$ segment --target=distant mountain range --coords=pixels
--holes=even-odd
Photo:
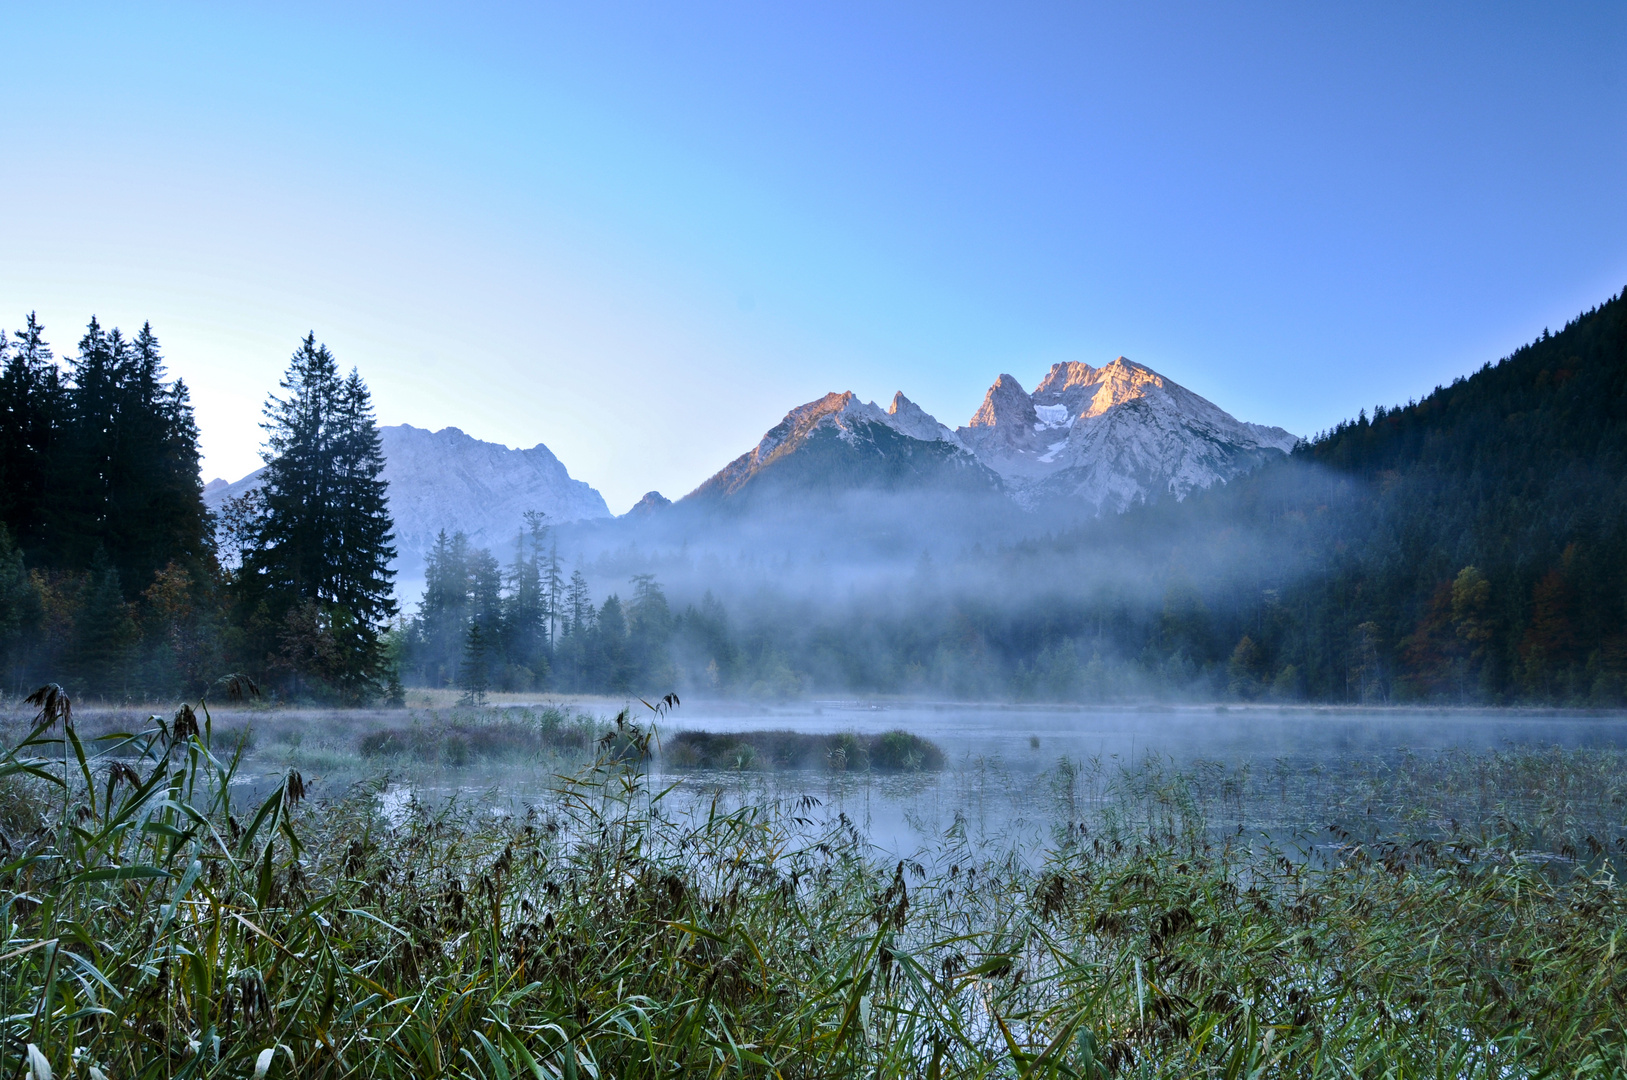
[[[751,448],[675,504],[652,490],[624,518],[658,530],[669,511],[770,511],[775,504],[808,513],[810,497],[863,493],[873,509],[877,500],[907,495],[937,507],[949,522],[955,513],[1061,511],[1073,516],[1120,512],[1137,503],[1176,498],[1232,479],[1292,450],[1300,439],[1283,429],[1247,423],[1144,366],[1121,357],[1099,369],[1083,363],[1056,364],[1031,394],[1009,374],[999,375],[968,425],[952,430],[898,392],[886,410],[851,393],[833,393],[792,410]],[[435,432],[402,424],[381,429],[402,583],[420,580],[425,556],[439,531],[463,531],[473,543],[503,553],[523,530],[526,511],[541,511],[553,525],[611,519],[602,495],[578,479],[541,443],[524,451],[475,439],[454,427]],[[205,487],[205,502],[214,509],[260,484],[261,470],[230,484],[218,479]]]
[[[1025,509],[1062,508],[1092,514],[1119,512],[1136,503],[1171,496],[1178,500],[1193,491],[1222,483],[1292,451],[1300,438],[1282,429],[1239,421],[1212,403],[1146,367],[1121,357],[1100,369],[1078,362],[1056,364],[1031,395],[1008,373],[998,377],[968,425],[952,431],[899,392],[886,411],[849,393],[833,393],[791,411],[757,444],[685,497],[686,504],[748,500],[765,491],[944,488],[965,491],[1003,491]]]
[[[395,563],[401,582],[413,582],[422,578],[424,558],[440,530],[464,532],[473,543],[504,554],[525,527],[525,512],[541,511],[553,525],[612,517],[601,494],[583,481],[573,479],[558,458],[543,444],[521,450],[479,440],[452,426],[433,432],[407,424],[380,428],[398,555]],[[217,479],[205,486],[205,503],[213,510],[259,485],[263,469],[232,483]]]

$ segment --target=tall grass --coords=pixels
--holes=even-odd
[[[455,800],[386,820],[373,784],[318,803],[292,771],[257,805],[234,804],[239,755],[216,746],[207,707],[83,743],[65,701],[45,696],[34,732],[3,755],[5,861],[0,867],[0,1074],[46,1076],[559,1077],[774,1076],[790,1077],[1431,1076],[1620,1075],[1627,1067],[1624,904],[1604,858],[1540,859],[1511,831],[1410,841],[1340,839],[1316,858],[1211,829],[1190,777],[1114,776],[1059,820],[1055,846],[1044,858],[981,858],[954,832],[918,860],[879,862],[847,821],[824,822],[813,799],[736,808],[673,802],[637,769],[641,730],[628,725],[549,803],[510,817]]]

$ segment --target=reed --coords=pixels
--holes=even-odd
[[[217,747],[208,707],[184,708],[139,730],[82,741],[62,695],[44,694],[32,733],[0,757],[5,859],[0,871],[0,1073],[40,1077],[783,1077],[1428,1076],[1620,1075],[1627,1067],[1624,907],[1606,854],[1545,858],[1508,829],[1406,840],[1332,835],[1328,846],[1296,851],[1208,825],[1201,776],[1116,774],[1076,801],[1044,858],[982,857],[953,834],[917,859],[880,862],[846,820],[823,821],[814,799],[729,808],[652,789],[637,764],[647,731],[624,721],[595,763],[561,782],[558,798],[510,817],[456,800],[384,818],[374,783],[319,802],[292,770],[256,805],[234,803],[240,750]]]

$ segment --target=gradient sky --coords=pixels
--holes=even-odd
[[[208,476],[235,478],[258,466],[260,406],[308,328],[370,382],[381,422],[460,427],[478,437],[524,447],[543,441],[620,512],[651,487],[676,498],[750,445],[790,407],[836,389],[885,402],[898,388],[951,426],[966,422],[995,376],[1008,371],[1030,388],[1056,360],[1138,359],[1245,419],[1312,433],[1375,403],[1404,401],[1508,351],[1627,285],[1627,4],[950,4],[923,4],[223,5],[0,4],[0,321],[10,330],[37,308],[60,355],[69,353],[90,314],[131,331],[149,318],[198,405]]]

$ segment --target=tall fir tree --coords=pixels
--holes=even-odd
[[[370,627],[388,622],[396,613],[391,580],[395,574],[389,565],[396,555],[386,482],[382,477],[385,461],[369,391],[354,367],[341,387],[337,401],[334,472],[336,484],[338,541],[333,578],[334,601]]]
[[[44,548],[50,535],[46,516],[54,453],[58,450],[65,405],[60,372],[36,315],[32,312],[7,348],[0,349],[0,490],[0,518],[20,548],[34,556]]]
[[[560,568],[557,541],[551,548],[544,580],[544,586],[547,598],[547,646],[551,656],[557,648],[561,625],[564,583]]]
[[[128,591],[144,591],[170,564],[178,564],[202,578],[214,556],[210,520],[202,499],[198,431],[187,388],[180,379],[166,384],[163,357],[150,324],[145,324],[124,352],[117,397],[119,436],[110,464],[111,476],[107,525],[112,556]]]
[[[542,552],[547,533],[544,515],[529,511],[526,515],[527,528],[517,541],[515,559],[508,572],[508,592],[504,602],[505,653],[509,664],[530,673],[532,685],[545,684],[549,667],[547,634],[549,618],[548,602]]]
[[[69,384],[63,393],[64,421],[50,457],[44,517],[51,536],[36,558],[48,565],[72,571],[84,570],[101,550],[117,569],[128,600],[142,593],[165,567],[174,562],[205,574],[214,557],[210,518],[202,500],[197,427],[186,386],[179,380],[167,384],[160,346],[149,323],[130,341],[116,328],[105,331],[93,316],[72,360]]]
[[[422,595],[412,637],[412,663],[420,678],[430,686],[448,686],[455,682],[461,661],[464,631],[468,622],[469,570],[467,538],[460,531],[450,536],[442,529],[426,559],[424,591]]]
[[[271,395],[265,408],[267,436],[264,507],[254,544],[245,551],[237,580],[243,612],[259,649],[267,656],[292,656],[323,656],[320,679],[346,700],[376,696],[383,663],[379,632],[395,610],[390,584],[393,547],[380,440],[366,389],[357,372],[341,380],[333,355],[309,333],[293,356],[280,386],[285,396]],[[330,636],[321,646],[302,640],[314,634]],[[302,637],[301,642],[283,642],[284,633]]]

